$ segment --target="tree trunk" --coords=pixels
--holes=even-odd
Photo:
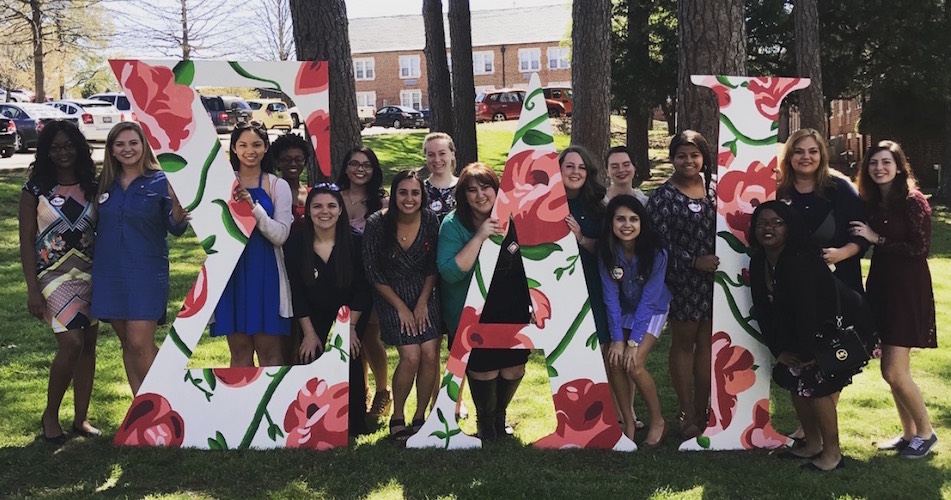
[[[297,58],[301,61],[329,61],[329,101],[331,129],[331,162],[332,178],[336,177],[345,154],[352,148],[362,144],[361,129],[357,112],[354,77],[348,31],[348,22],[344,0],[324,0],[317,2],[306,0],[290,0],[290,4]],[[311,183],[318,182],[318,175],[316,170],[314,176],[308,178]]]
[[[799,91],[799,104],[801,128],[812,128],[818,131],[822,137],[827,137],[827,130],[823,97],[819,33],[818,0],[795,0],[793,9],[794,27],[794,51],[798,76],[810,78],[812,83],[806,88]]]
[[[426,43],[424,50],[427,68],[428,102],[430,110],[430,130],[453,134],[451,81],[448,67],[441,0],[423,0],[422,12],[424,22]]]
[[[746,75],[746,60],[745,9],[743,0],[693,0],[695,1],[677,1],[679,51],[677,115],[677,132],[692,128],[701,133],[714,149],[710,154],[716,155],[719,123],[717,99],[710,89],[698,87],[691,82],[690,75]]]
[[[182,49],[182,56],[183,60],[190,60],[191,50],[189,32],[187,0],[181,0],[181,13],[182,35],[181,47]]]
[[[649,19],[652,0],[627,0],[627,52],[631,68],[640,68],[634,75],[636,88],[647,88],[649,84],[643,80],[654,76],[648,70],[651,66],[649,39]],[[626,115],[627,129],[627,137],[626,144],[634,156],[630,159],[636,164],[635,182],[639,183],[650,178],[650,167],[648,151],[648,133],[651,117],[651,106],[646,97],[642,95],[629,102]]]
[[[667,130],[667,135],[673,135],[676,129],[677,120],[676,119],[676,113],[677,107],[676,102],[666,102],[661,104],[661,109],[665,115]]]
[[[790,134],[790,105],[788,100],[784,100],[780,108],[779,113],[777,136],[777,140],[779,144],[784,144]]]
[[[31,16],[31,24],[33,40],[33,58],[34,68],[35,102],[41,103],[46,101],[45,90],[44,55],[43,34],[43,17],[42,6],[40,0],[30,0]]]
[[[475,94],[472,57],[471,20],[468,0],[448,0],[448,15],[452,61],[452,100],[454,109],[453,136],[456,147],[457,173],[466,165],[478,160],[475,119]]]
[[[576,112],[572,114],[571,143],[585,147],[599,161],[603,161],[610,146],[611,86],[611,21],[612,5],[611,0],[574,0],[572,6],[572,58],[571,65],[574,108]]]

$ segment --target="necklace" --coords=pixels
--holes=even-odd
[[[351,206],[358,204],[365,203],[367,199],[365,196],[362,200],[354,201],[352,199],[349,192],[346,192],[346,197],[349,202]]]

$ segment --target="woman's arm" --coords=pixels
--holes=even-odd
[[[632,338],[639,339],[647,332],[651,320],[654,315],[661,314],[668,309],[671,296],[665,285],[667,258],[666,252],[662,250],[656,254],[651,273],[643,287],[640,300],[634,312],[631,330]]]
[[[915,257],[926,257],[930,254],[931,231],[931,209],[927,201],[920,192],[914,191],[909,196],[905,204],[905,215],[909,228],[909,238],[905,240],[886,239],[876,250],[888,254]]]
[[[326,331],[320,336],[316,331],[309,316],[298,317],[298,321],[301,328],[302,335],[302,339],[298,354],[299,358],[302,363],[307,364],[318,358],[324,351],[324,345],[326,341]]]
[[[423,289],[418,299],[415,307],[413,313],[417,328],[421,332],[425,330],[430,324],[428,310],[428,302],[436,285],[437,275],[433,274],[426,277],[423,285]]]
[[[191,218],[190,213],[182,207],[170,183],[166,178],[167,191],[168,195],[165,200],[170,208],[167,220],[167,231],[176,236],[181,236],[187,229],[188,223]]]
[[[39,286],[37,275],[37,260],[35,251],[37,230],[37,208],[38,198],[24,189],[20,196],[18,213],[19,223],[19,245],[21,265],[27,289],[27,306],[30,314],[39,319],[44,319],[46,308],[46,303]]]
[[[292,201],[292,194],[289,186],[285,180],[277,178],[274,185],[273,196],[274,214],[273,218],[269,217],[265,209],[259,204],[254,204],[252,212],[257,222],[257,227],[265,237],[275,246],[282,246],[287,239],[290,231],[290,227],[293,222]],[[269,180],[273,178],[273,174],[268,174]]]

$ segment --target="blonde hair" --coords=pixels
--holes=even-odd
[[[423,155],[426,156],[426,147],[431,141],[440,140],[445,140],[450,150],[453,154],[453,158],[451,162],[450,169],[452,175],[455,175],[457,165],[455,156],[456,154],[456,148],[453,139],[447,133],[441,132],[432,132],[425,137],[423,143]]]
[[[804,139],[809,137],[813,138],[818,145],[820,154],[820,162],[815,174],[815,193],[821,197],[823,189],[833,185],[833,174],[830,168],[828,152],[825,141],[817,130],[809,128],[804,128],[794,132],[790,135],[783,148],[779,168],[779,177],[777,185],[777,198],[787,198],[794,189],[795,174],[791,163],[794,150],[797,143]]]
[[[100,195],[109,190],[116,177],[117,170],[121,168],[121,163],[113,156],[112,149],[118,135],[123,132],[129,130],[135,131],[139,138],[143,146],[143,154],[140,162],[142,163],[145,170],[161,170],[160,165],[142,129],[138,123],[132,122],[121,122],[113,127],[110,131],[107,137],[102,170],[98,182],[98,194]]]

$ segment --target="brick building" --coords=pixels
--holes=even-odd
[[[570,86],[571,76],[569,50],[562,42],[570,38],[571,4],[484,11],[472,11],[471,17],[475,93],[496,88],[525,88],[532,73],[537,71],[543,85]],[[358,105],[379,107],[399,104],[419,109],[428,107],[427,72],[424,50],[425,42],[424,24],[421,14],[373,18],[354,18],[348,22]],[[449,29],[447,21],[445,27],[448,57]]]
[[[939,182],[938,171],[935,166],[943,163],[945,145],[940,135],[926,136],[915,135],[887,137],[860,133],[859,124],[862,112],[862,98],[833,100],[831,104],[831,113],[828,118],[829,148],[831,164],[842,171],[855,176],[863,161],[865,152],[872,145],[881,140],[890,139],[900,143],[917,178],[921,187],[925,189],[936,188]],[[946,166],[941,173],[942,180],[951,174],[951,166]],[[855,162],[855,169],[848,169],[850,162]]]

